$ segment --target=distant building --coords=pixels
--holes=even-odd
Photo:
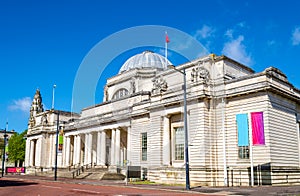
[[[253,176],[255,184],[287,184],[300,183],[300,138],[299,134],[300,118],[300,91],[290,83],[284,73],[274,67],[270,67],[261,72],[256,73],[250,68],[225,56],[216,56],[212,54],[178,66],[178,70],[186,69],[187,85],[187,106],[190,177],[191,185],[222,186],[226,184],[236,186],[251,185],[251,165],[253,165]],[[65,167],[91,164],[96,167],[108,167],[111,173],[123,168],[125,164],[142,167],[148,180],[165,183],[185,183],[184,141],[183,116],[183,75],[175,70],[167,69],[166,60],[161,55],[146,51],[129,58],[121,68],[119,74],[107,80],[103,103],[85,108],[78,114],[60,111],[59,124],[61,128],[60,135],[60,145],[58,159],[58,167]],[[55,159],[55,139],[57,111],[44,111],[42,105],[42,99],[38,89],[32,103],[26,145],[26,157],[25,164],[29,173],[31,168],[53,168]]]
[[[8,139],[17,132],[13,131],[15,130],[9,130],[11,131],[6,131],[7,139]],[[0,130],[0,138],[3,139],[4,137],[5,130]]]

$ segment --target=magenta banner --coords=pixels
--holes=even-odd
[[[252,139],[253,145],[265,145],[264,127],[263,114],[263,112],[254,112],[252,113],[251,114],[252,133]]]
[[[25,167],[6,167],[6,173],[25,173]]]

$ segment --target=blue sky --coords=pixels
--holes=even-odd
[[[79,66],[89,51],[99,42],[112,34],[127,28],[143,25],[163,25],[178,29],[191,35],[205,46],[209,51],[219,55],[224,54],[249,66],[257,72],[261,71],[270,66],[274,66],[283,71],[294,86],[300,88],[299,68],[300,36],[300,2],[295,0],[275,1],[195,1],[188,0],[180,2],[166,0],[162,1],[107,1],[90,0],[35,1],[31,0],[23,1],[0,1],[0,57],[1,69],[0,128],[4,128],[7,119],[9,123],[9,128],[20,132],[26,129],[31,101],[36,89],[40,88],[44,105],[47,110],[51,107],[53,83],[57,85],[55,93],[55,108],[70,111],[71,105],[73,83]],[[98,103],[102,101],[103,89],[105,79],[116,74],[126,59],[145,48],[125,52],[111,62],[100,78],[95,96]],[[175,64],[183,63],[181,58],[171,55],[170,60]]]

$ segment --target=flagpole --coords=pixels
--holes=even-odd
[[[168,56],[167,52],[168,48],[167,50],[168,46],[167,36],[167,32],[165,32],[166,36],[165,45],[165,60],[166,68],[168,66],[167,61]]]
[[[254,184],[254,177],[253,162],[253,139],[252,130],[252,126],[249,126],[249,134],[250,138],[249,136],[250,142],[249,141],[250,145],[250,161],[251,177],[251,185],[253,188]],[[250,122],[249,125],[251,125],[252,124],[251,117],[250,117],[249,122]],[[249,116],[251,116],[252,115],[247,115]]]
[[[251,158],[250,156],[251,161],[250,159],[251,163],[251,186],[254,186],[254,170],[253,166],[254,168],[253,163],[253,148],[252,141],[250,141],[250,152],[251,156],[250,154]]]

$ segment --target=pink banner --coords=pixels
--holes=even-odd
[[[252,139],[253,145],[265,145],[264,127],[263,116],[263,112],[253,112],[252,114],[251,112],[252,134]]]
[[[25,173],[25,167],[6,167],[6,173]]]

